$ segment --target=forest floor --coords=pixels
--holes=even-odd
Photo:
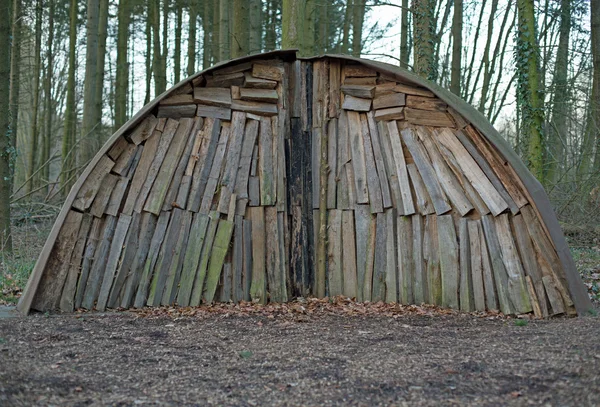
[[[365,305],[339,299],[333,302],[314,300],[262,307],[249,304],[194,308],[164,308],[139,310],[135,312],[81,313],[73,315],[36,314],[26,318],[0,318],[0,406],[169,405],[232,405],[236,406],[291,405],[436,405],[554,405],[583,406],[600,405],[600,317],[558,318],[546,321],[508,318],[492,314],[468,314],[428,307],[405,307],[381,304]],[[0,301],[13,304],[18,298],[51,225],[37,223],[16,228],[14,256],[4,260],[0,274]],[[589,247],[573,249],[573,255],[597,308],[600,300],[600,249]]]

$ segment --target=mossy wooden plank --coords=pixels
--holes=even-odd
[[[246,125],[244,138],[240,155],[240,161],[239,168],[236,180],[235,192],[239,199],[249,199],[248,188],[248,181],[252,164],[254,148],[256,144],[256,140],[258,135],[259,122],[255,120],[249,120]]]
[[[123,200],[131,179],[127,177],[119,177],[119,178],[115,186],[110,195],[110,198],[104,212],[109,215],[113,216],[117,216],[120,212],[121,207],[123,203]]]
[[[358,286],[357,289],[357,300],[360,302],[364,301],[363,293],[364,287],[364,282],[366,270],[367,247],[369,243],[369,235],[371,228],[371,215],[368,205],[356,205],[354,213],[355,219],[356,243],[357,275]]]
[[[138,145],[148,139],[152,134],[158,123],[158,119],[154,115],[150,114],[137,126],[129,136],[130,140],[135,144]]]
[[[210,258],[217,229],[219,222],[220,216],[217,211],[211,211],[208,216],[209,218],[209,222],[202,247],[198,269],[190,301],[190,306],[199,306],[205,289],[205,282]]]
[[[364,144],[362,138],[362,126],[360,120],[360,113],[349,111],[347,113],[348,121],[349,137],[351,149],[351,163],[353,167],[353,171],[355,186],[354,190],[355,194],[356,203],[361,204],[369,203],[369,196],[367,188],[367,171],[365,157]]]
[[[474,301],[474,285],[471,266],[472,261],[475,256],[475,253],[471,253],[468,225],[468,219],[464,218],[460,218],[458,227],[459,231],[459,250],[460,272],[460,309],[463,311],[470,312],[475,310]]]
[[[342,262],[342,210],[333,209],[328,212],[328,225],[327,229],[328,235],[327,239],[328,279],[329,295],[330,297],[342,295],[344,286],[344,278]]]
[[[269,292],[269,298],[271,302],[281,303],[287,301],[287,293],[285,277],[282,273],[282,267],[284,260],[281,256],[279,237],[279,227],[278,216],[276,207],[265,207],[264,210],[265,247],[267,284]]]
[[[38,292],[34,299],[32,307],[38,310],[54,310],[59,309],[64,286],[68,276],[74,247],[77,243],[79,232],[83,218],[83,214],[74,210],[70,210],[67,214],[55,243],[49,262],[41,279]]]
[[[121,214],[118,219],[117,223],[110,247],[104,271],[103,272],[102,281],[98,295],[96,306],[97,311],[103,311],[105,310],[118,265],[122,250],[132,218],[131,216],[125,214]]]
[[[471,278],[473,286],[473,301],[474,309],[481,312],[486,310],[484,283],[480,231],[478,225],[478,221],[474,220],[470,220],[468,223],[468,233],[470,253]],[[461,245],[464,244],[461,239]]]
[[[442,289],[442,306],[455,309],[459,309],[459,250],[454,222],[451,215],[443,215],[437,217],[438,236]]]
[[[266,263],[265,226],[265,215],[263,207],[249,207],[247,210],[247,218],[251,221],[252,243],[252,281],[250,289],[250,294],[251,300],[264,304],[267,300]]]
[[[273,205],[275,204],[276,193],[274,176],[273,143],[273,135],[271,123],[269,119],[264,118],[260,120],[259,138],[258,142],[259,148],[258,174],[260,181],[260,201],[262,206]]]
[[[394,120],[387,123],[387,124],[394,161],[396,166],[395,170],[402,198],[403,209],[403,215],[407,216],[415,213],[415,210],[412,197],[408,171],[407,170],[405,157],[397,124]]]
[[[341,61],[333,59],[332,58],[329,62],[329,118],[337,118],[340,113],[340,97],[341,75]]]
[[[246,122],[246,114],[241,112],[233,112],[231,127],[231,138],[228,150],[227,158],[220,183],[220,189],[221,191],[217,207],[217,210],[221,213],[227,214],[228,212],[232,194],[234,192],[236,179],[239,166],[245,128]],[[269,127],[270,129],[270,120]]]
[[[348,130],[348,122],[346,112],[342,110],[338,119],[337,132],[337,158],[336,173],[334,173],[334,179],[336,183],[336,208],[344,210],[351,209],[350,207],[348,191],[348,179],[346,166],[350,166],[350,148]]]
[[[395,208],[390,208],[385,211],[386,227],[386,231],[387,235],[386,240],[385,254],[386,258],[385,285],[386,287],[385,302],[390,303],[396,303],[398,300],[398,279],[397,255],[396,220],[397,217]]]
[[[77,284],[77,288],[75,296],[75,308],[77,309],[81,307],[85,290],[94,258],[95,253],[102,233],[105,226],[105,222],[106,218],[94,218],[92,224],[89,235],[88,235],[81,265],[81,272]]]
[[[498,238],[493,218],[491,215],[487,215],[481,218],[490,261],[494,277],[494,281],[497,292],[500,309],[504,314],[508,315],[514,313],[514,310],[510,302],[508,290],[508,276],[502,258],[502,251]]]
[[[412,233],[413,243],[412,247],[413,251],[412,255],[414,268],[413,274],[414,278],[413,283],[413,295],[414,303],[418,305],[425,303],[429,297],[428,288],[427,274],[423,256],[423,219],[419,214],[411,215],[412,225]]]
[[[383,203],[382,194],[379,177],[377,171],[372,145],[367,117],[364,113],[360,115],[361,127],[361,133],[365,158],[366,173],[367,179],[367,186],[370,204],[372,213],[383,213]]]
[[[161,142],[162,133],[156,130],[153,135],[147,140],[144,146],[140,160],[131,179],[131,184],[122,212],[128,215],[131,215],[133,211],[140,193],[144,187],[151,167],[155,159],[159,145]]]
[[[213,303],[214,298],[226,255],[229,249],[234,223],[224,219],[220,219],[213,244],[208,267],[204,297],[206,303],[209,304]]]
[[[408,305],[414,303],[414,272],[413,249],[412,226],[412,220],[410,216],[401,216],[397,218],[398,254],[398,272],[399,294],[399,300],[401,304]]]
[[[119,177],[115,175],[111,174],[106,174],[102,182],[99,190],[89,210],[89,213],[96,217],[102,217],[104,213],[110,199],[111,194],[114,189]]]
[[[196,213],[194,215],[189,237],[184,257],[183,268],[177,300],[178,305],[182,306],[186,306],[190,305],[190,301],[199,265],[201,258],[202,250],[209,222],[208,214]]]
[[[202,133],[203,140],[198,153],[198,159],[193,172],[192,181],[192,185],[188,200],[187,208],[198,213],[208,180],[221,131],[221,121],[217,119],[212,119],[206,118]]]
[[[318,209],[320,204],[320,197],[321,187],[320,183],[321,153],[321,144],[323,136],[322,132],[322,128],[314,128],[310,130],[311,143],[310,146],[311,161],[310,159],[311,167],[310,171],[311,177],[312,195],[312,209]]]
[[[93,308],[99,292],[102,279],[109,253],[117,221],[117,217],[107,216],[105,223],[102,239],[95,252],[94,259],[89,275],[85,289],[81,306],[89,310]]]
[[[108,156],[103,155],[92,170],[77,193],[72,205],[72,206],[80,211],[83,211],[89,208],[94,200],[104,178],[111,170],[115,163]]]
[[[164,160],[144,206],[144,210],[159,215],[162,208],[164,201],[167,195],[169,186],[174,175],[181,157],[185,148],[191,130],[193,125],[193,120],[188,118],[182,118],[168,150]]]
[[[428,215],[426,219],[423,246],[423,255],[425,260],[429,293],[428,302],[431,304],[441,306],[442,304],[442,288],[441,271],[439,257],[439,247],[437,221],[437,215]]]
[[[141,308],[146,306],[150,286],[157,261],[160,253],[160,249],[164,239],[169,223],[171,212],[161,212],[158,219],[150,244],[148,254],[143,264],[143,268],[134,303],[134,308]]]
[[[134,213],[131,220],[123,245],[121,260],[119,261],[115,277],[106,306],[109,308],[115,308],[119,303],[119,298],[124,292],[126,287],[124,283],[131,271],[131,266],[134,260],[138,247],[138,243],[140,228],[141,213]]]
[[[181,220],[181,227],[170,265],[164,291],[163,291],[162,296],[161,305],[170,305],[174,303],[176,298],[181,277],[182,269],[189,236],[192,219],[192,212],[184,211]]]
[[[205,189],[204,196],[201,203],[199,211],[201,213],[208,214],[212,208],[214,197],[219,181],[223,167],[228,144],[231,133],[231,129],[229,125],[224,123],[222,127],[221,133],[210,171]]]
[[[243,259],[243,216],[239,215],[235,215],[234,222],[232,257],[231,269],[232,275],[232,282],[231,299],[234,303],[238,303],[244,299],[243,290],[243,268],[244,264]]]
[[[150,248],[155,229],[157,225],[158,217],[145,211],[140,218],[140,228],[135,252],[128,271],[125,266],[121,266],[129,273],[126,277],[125,286],[122,291],[123,293],[120,299],[120,306],[123,308],[128,308],[133,305],[134,297],[138,289],[138,286],[142,277],[143,270]]]
[[[376,216],[376,235],[374,251],[374,258],[373,277],[371,301],[376,302],[385,301],[386,297],[386,285],[387,263],[387,257],[386,253],[387,249],[387,237],[388,239],[386,214],[382,213],[378,213]]]
[[[88,214],[83,214],[81,224],[77,235],[77,239],[72,252],[68,266],[68,272],[62,292],[60,303],[60,310],[64,312],[73,312],[75,308],[75,295],[77,286],[77,282],[82,268],[82,261],[87,238],[92,225],[93,217]]]

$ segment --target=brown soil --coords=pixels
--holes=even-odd
[[[427,312],[380,313],[332,312],[324,308],[312,314],[284,311],[245,312],[235,308],[216,312],[171,310],[62,316],[35,315],[27,318],[0,319],[0,406],[54,405],[67,406],[107,405],[123,406],[144,405],[188,406],[223,405],[241,406],[290,405],[409,405],[552,405],[585,406],[600,405],[600,318],[579,318],[544,321],[531,320],[524,326],[515,325],[515,320],[462,314],[443,315]]]

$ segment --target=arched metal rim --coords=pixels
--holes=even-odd
[[[73,186],[65,201],[32,272],[26,287],[17,307],[22,314],[28,314],[44,270],[59,232],[78,191],[100,159],[121,135],[135,126],[164,99],[195,79],[211,71],[251,60],[278,57],[285,61],[293,61],[297,59],[309,61],[325,58],[332,58],[360,63],[377,71],[430,90],[438,97],[452,107],[481,132],[515,170],[532,199],[549,233],[563,267],[571,295],[578,314],[582,317],[594,309],[577,270],[565,238],[548,197],[540,182],[534,177],[510,146],[482,114],[459,97],[435,84],[419,77],[413,73],[394,65],[352,57],[347,55],[329,54],[306,58],[296,58],[297,49],[275,51],[247,56],[219,63],[208,69],[198,72],[175,85],[146,105],[116,132],[109,139],[94,157]]]

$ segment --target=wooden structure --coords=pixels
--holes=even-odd
[[[19,304],[20,311],[123,308],[166,305],[194,306],[217,301],[284,302],[299,296],[344,295],[362,301],[382,301],[409,304],[427,303],[467,311],[501,310],[504,314],[534,313],[538,316],[584,313],[592,307],[544,191],[487,121],[475,110],[446,91],[397,67],[343,56],[297,59],[294,51],[281,51],[230,61],[186,79],[144,108],[109,140],[73,187],[43,250]]]

